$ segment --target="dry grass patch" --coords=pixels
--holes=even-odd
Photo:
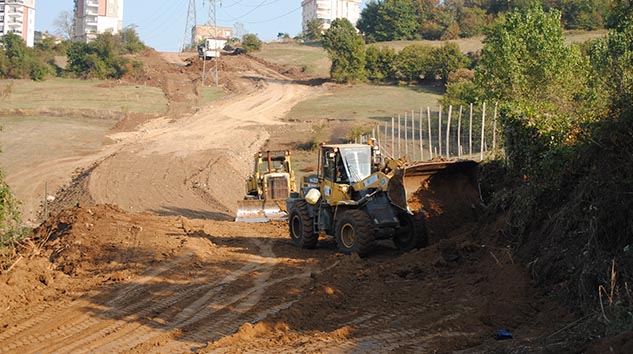
[[[327,94],[301,102],[292,109],[287,116],[287,119],[300,121],[309,120],[352,120],[365,119],[383,120],[401,114],[412,109],[418,110],[422,107],[430,106],[435,107],[442,94],[441,86],[387,86],[365,85],[356,85],[354,86],[332,86]]]
[[[272,63],[287,66],[293,66],[303,68],[306,73],[318,77],[328,77],[331,63],[324,49],[317,43],[300,44],[298,43],[284,43],[274,42],[264,44],[261,51],[254,54],[256,56]]]
[[[57,78],[41,82],[22,80],[0,80],[0,87],[10,87],[10,91],[2,101],[2,111],[14,111],[35,112],[85,110],[96,111],[130,113],[138,113],[154,115],[164,114],[167,109],[167,101],[162,91],[158,88],[136,85],[120,85],[110,81],[66,79]]]

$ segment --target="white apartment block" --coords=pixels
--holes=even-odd
[[[323,30],[329,29],[331,23],[334,19],[341,18],[346,18],[355,26],[360,17],[361,0],[302,0],[302,26],[304,34],[307,30],[307,23],[316,19],[323,21]]]
[[[73,39],[75,41],[89,42],[95,39],[98,34],[109,32],[115,34],[120,32],[123,27],[123,0],[75,0],[74,18],[75,32]]]
[[[1,38],[4,34],[13,33],[23,38],[28,47],[32,47],[34,44],[35,32],[35,0],[0,0],[0,36]]]

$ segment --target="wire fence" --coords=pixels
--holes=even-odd
[[[355,139],[356,143],[364,143],[373,138],[379,145],[383,154],[395,158],[405,158],[410,161],[425,161],[437,158],[456,158],[469,159],[481,161],[503,150],[503,142],[498,130],[497,113],[498,104],[496,103],[491,107],[484,103],[480,106],[455,106],[441,107],[433,112],[430,107],[409,111],[394,117],[383,119],[368,131]]]

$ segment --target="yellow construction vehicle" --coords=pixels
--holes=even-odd
[[[473,183],[476,178],[477,163],[473,161],[444,161],[409,163],[403,160],[389,159],[382,159],[379,148],[371,144],[322,144],[319,149],[317,174],[304,177],[299,198],[290,198],[287,202],[287,208],[290,212],[289,223],[290,238],[295,245],[305,248],[315,248],[320,234],[334,236],[339,251],[346,254],[357,253],[364,256],[373,247],[374,241],[382,239],[392,239],[398,248],[405,251],[424,246],[428,243],[424,206],[416,197],[423,190],[429,186],[429,182],[436,174],[464,174]]]
[[[267,151],[263,152],[258,152],[254,157],[254,167],[253,172],[246,180],[245,184],[246,188],[244,200],[238,201],[238,208],[236,221],[241,222],[266,222],[272,220],[281,220],[286,219],[288,214],[285,209],[286,200],[291,197],[297,197],[298,195],[289,151]]]

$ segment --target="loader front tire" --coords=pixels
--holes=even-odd
[[[362,210],[350,210],[345,212],[336,224],[335,236],[338,250],[342,253],[347,254],[356,253],[361,256],[366,255],[372,248],[374,241],[374,233],[371,219],[367,213]]]
[[[411,215],[404,213],[400,213],[398,216],[400,223],[400,228],[395,234],[393,239],[396,247],[402,251],[408,251],[417,248],[424,247],[428,244],[423,214],[417,214]]]
[[[314,232],[314,227],[313,220],[310,216],[308,209],[308,205],[306,201],[302,200],[296,202],[292,208],[289,220],[289,227],[290,237],[294,245],[304,248],[311,249],[316,247],[319,235]]]

